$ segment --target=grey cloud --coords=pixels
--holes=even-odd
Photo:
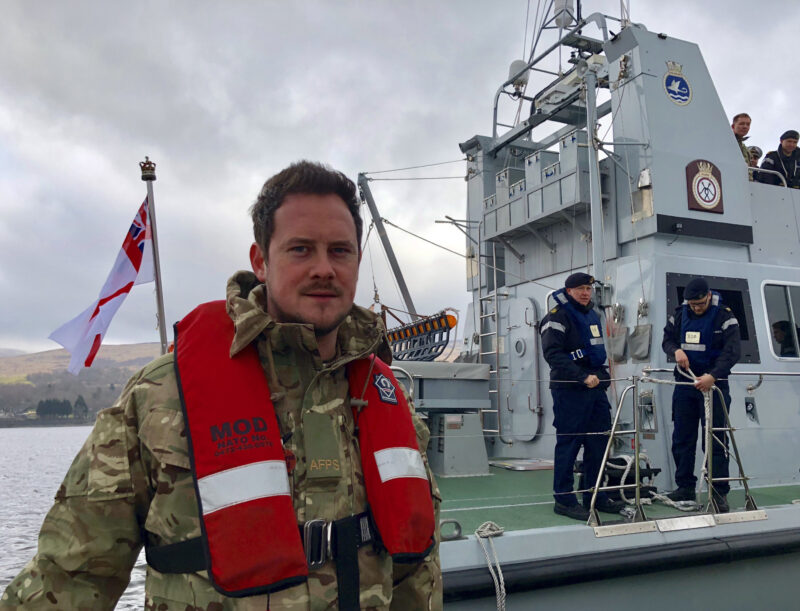
[[[458,142],[491,130],[492,95],[505,77],[510,61],[522,55],[526,2],[277,2],[168,2],[107,3],[86,0],[48,4],[5,1],[0,35],[0,223],[0,347],[51,348],[47,335],[94,300],[118,251],[125,230],[146,192],[135,165],[147,154],[159,164],[155,189],[169,323],[200,301],[220,297],[230,271],[248,266],[247,248],[251,239],[247,210],[264,178],[300,157],[324,160],[354,176],[358,171],[387,169],[459,158]],[[725,3],[724,13],[705,2],[635,3],[633,18],[653,29],[700,43],[727,112],[749,109],[754,119],[752,141],[767,149],[782,130],[795,95],[772,67],[759,60],[758,51],[783,38],[800,9],[793,4],[781,4],[781,24],[740,17],[752,10],[752,3]],[[445,214],[463,217],[463,181],[372,183],[383,216],[423,235],[463,250],[463,240],[455,229],[432,223]],[[421,311],[466,303],[463,260],[389,229]],[[108,341],[154,341],[152,295],[149,286],[137,287],[111,325]],[[386,301],[398,301],[381,253],[372,246],[376,280]],[[364,257],[358,299],[367,303],[372,299],[372,269]],[[402,175],[461,175],[465,166],[456,164]],[[604,0],[598,9],[616,12],[619,2]]]

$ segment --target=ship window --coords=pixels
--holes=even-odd
[[[739,323],[741,338],[741,355],[739,363],[760,363],[760,357],[747,279],[711,276],[705,275],[711,289],[720,294],[723,303],[732,310]],[[683,292],[689,281],[696,276],[688,274],[666,273],[667,293],[667,306],[669,315],[683,302]]]
[[[764,297],[770,334],[772,353],[779,358],[799,358],[800,352],[798,338],[800,334],[800,286],[775,284],[765,284],[764,289]]]

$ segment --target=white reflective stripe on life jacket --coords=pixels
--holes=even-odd
[[[721,325],[721,330],[724,330],[731,326],[736,325],[738,325],[738,320],[735,318],[731,318],[727,320]]]
[[[566,334],[566,327],[560,323],[553,321],[548,321],[541,329],[541,333],[543,333],[549,328],[559,331]]]
[[[288,478],[285,461],[272,460],[253,463],[212,474],[197,480],[204,515],[209,514],[223,508],[261,498],[284,495],[289,497],[290,493]]]
[[[590,344],[593,345],[602,345],[603,343],[603,338],[601,337],[599,338],[594,338],[590,340]]]
[[[404,447],[395,447],[376,451],[374,454],[380,478],[382,483],[397,478],[414,477],[423,479],[427,481],[427,476],[420,452],[416,449]]]
[[[689,351],[697,351],[701,352],[706,350],[706,346],[703,344],[690,344],[684,343],[680,345],[684,351],[688,350]]]

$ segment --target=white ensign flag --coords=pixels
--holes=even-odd
[[[150,282],[154,280],[154,270],[152,252],[152,241],[148,210],[148,200],[145,198],[126,235],[121,249],[97,300],[82,313],[53,332],[49,338],[57,342],[70,352],[71,358],[68,370],[76,376],[82,368],[91,365],[114,315],[134,285]]]

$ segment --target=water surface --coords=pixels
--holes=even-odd
[[[0,591],[1,593],[36,552],[38,531],[69,466],[91,430],[89,426],[66,427],[0,428]],[[143,608],[144,598],[144,554],[139,557],[131,576],[131,582],[116,608],[122,610],[130,611]]]

